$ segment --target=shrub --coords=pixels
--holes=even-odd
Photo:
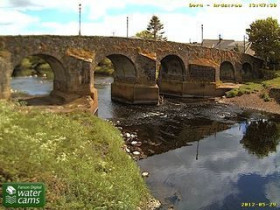
[[[272,100],[267,92],[265,92],[261,94],[260,97],[266,102],[268,102]]]

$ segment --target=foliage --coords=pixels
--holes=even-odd
[[[280,76],[279,76],[275,78],[270,80],[266,80],[262,82],[263,86],[267,88],[280,88]],[[277,75],[279,75],[279,72],[274,73]]]
[[[261,79],[266,80],[271,80],[280,76],[279,74],[280,72],[274,71],[264,69],[260,69],[262,70],[259,70],[259,75]]]
[[[256,53],[256,55],[262,57],[260,58],[264,58],[266,62],[273,62],[271,63],[279,62],[280,58],[280,29],[279,24],[277,20],[270,17],[266,19],[262,19],[254,21],[250,26],[250,28],[246,30],[249,37],[249,41],[252,42],[252,48]]]
[[[153,39],[153,37],[152,33],[148,32],[150,31],[144,30],[143,31],[136,33],[136,37],[138,37],[144,39]]]
[[[159,18],[158,17],[154,15],[151,19],[147,27],[147,32],[148,32],[153,36],[151,37],[155,40],[167,40],[165,36],[164,38],[163,35],[165,32],[163,31],[164,27],[162,23],[161,23]]]
[[[105,75],[112,75],[114,72],[114,67],[110,59],[106,58],[105,59],[101,61],[95,69],[95,71],[94,69],[95,73]]]
[[[121,148],[123,144],[123,140],[118,130],[114,128],[111,124],[91,115],[84,113],[73,113],[66,115],[61,115],[36,111],[27,111],[21,108],[17,105],[12,105],[0,101],[0,182],[45,182],[47,189],[47,200],[46,209],[135,209],[139,204],[140,200],[148,196],[148,191],[139,173],[139,170],[135,163]]]
[[[238,88],[233,89],[227,92],[226,93],[226,97],[231,98],[236,96],[240,96],[244,94],[248,94],[257,92],[261,90],[262,89],[262,85],[259,83],[249,82],[243,85]]]
[[[268,102],[272,100],[267,92],[263,92],[260,96],[265,102]]]
[[[225,93],[227,98],[231,98],[236,96],[240,96],[244,94],[247,94],[261,92],[263,93],[259,96],[264,99],[265,102],[271,101],[271,98],[269,97],[268,90],[272,88],[280,88],[280,71],[272,71],[274,72],[268,71],[263,71],[263,79],[261,80],[256,80],[252,82],[248,82],[238,88],[233,89]]]
[[[13,72],[12,76],[16,77],[19,76],[28,76],[32,75],[45,76],[49,79],[53,79],[54,77],[53,71],[52,70],[49,64],[44,60],[37,56],[31,56],[24,58],[20,64],[16,66],[16,67]]]
[[[249,150],[251,153],[256,155],[260,158],[267,156],[270,152],[276,152],[276,148],[280,140],[279,125],[273,122],[263,121],[264,120],[260,120],[258,121],[254,121],[247,125],[246,133],[241,141],[245,148]]]
[[[234,48],[232,49],[236,52],[240,52],[240,48],[238,44],[235,44]]]

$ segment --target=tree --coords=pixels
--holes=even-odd
[[[237,44],[236,43],[233,49],[235,52],[240,52],[239,45]]]
[[[279,62],[280,58],[280,29],[279,24],[277,20],[270,17],[266,19],[255,20],[252,24],[251,24],[249,29],[245,29],[249,37],[249,41],[252,42],[252,48],[256,53],[257,56],[259,56],[264,59],[268,63],[275,63]]]
[[[143,30],[143,31],[136,33],[136,37],[138,37],[144,39],[153,39],[153,35],[148,31],[147,30]]]
[[[279,143],[280,138],[279,140],[280,135],[279,126],[278,124],[274,122],[268,121],[258,120],[260,121],[254,121],[249,124],[247,124],[246,132],[241,141],[240,141],[243,145],[250,153],[255,155],[260,158],[262,158],[269,155],[269,153],[272,153],[277,151],[277,147]]]
[[[163,31],[164,27],[162,23],[160,21],[158,17],[154,15],[151,19],[147,27],[147,31],[151,34],[153,39],[156,40],[167,40],[165,36],[164,38],[163,35],[165,32]]]

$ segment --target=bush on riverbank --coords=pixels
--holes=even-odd
[[[23,59],[19,65],[17,65],[13,72],[12,76],[15,77],[27,76],[36,75],[40,77],[45,77],[49,79],[53,79],[54,78],[54,74],[49,64],[44,60],[39,57],[35,56],[31,56]]]
[[[101,61],[95,69],[94,71],[96,74],[110,76],[114,73],[114,67],[110,59],[106,58],[102,61]]]
[[[80,113],[72,113],[67,116],[49,113],[44,113],[37,111],[32,111],[20,110],[18,105],[12,105],[0,101],[0,182],[44,182],[47,188],[47,208],[56,209],[91,209],[95,208],[106,209],[135,209],[139,204],[140,200],[148,196],[148,191],[140,175],[139,170],[134,161],[129,158],[121,149],[123,142],[119,131],[110,124],[88,114]]]

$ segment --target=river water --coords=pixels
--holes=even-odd
[[[145,179],[153,195],[162,202],[162,209],[170,208],[184,210],[211,209],[215,210],[258,209],[280,209],[280,147],[279,143],[280,135],[280,119],[276,116],[253,112],[244,112],[236,107],[217,103],[213,100],[191,99],[165,99],[163,104],[159,106],[124,105],[112,102],[110,98],[110,84],[113,80],[111,77],[95,77],[95,86],[98,90],[99,98],[99,108],[98,113],[99,117],[113,121],[121,130],[125,134],[135,134],[134,141],[141,142],[141,146],[130,146],[132,139],[126,138],[127,144],[130,151],[139,151],[141,155],[137,162],[142,171],[149,171],[149,176]],[[13,82],[13,88],[17,90],[17,85]],[[50,89],[47,84],[45,90]],[[42,83],[42,88],[47,83]],[[30,80],[28,86],[32,85]]]

